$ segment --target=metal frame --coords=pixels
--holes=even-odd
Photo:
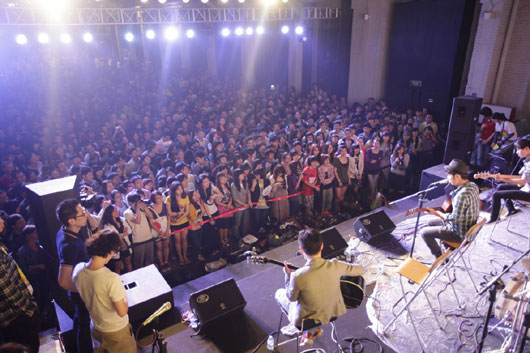
[[[0,26],[7,25],[27,26],[58,25],[76,26],[103,25],[158,24],[183,23],[212,23],[293,21],[324,20],[338,19],[340,14],[340,8],[314,7],[296,8],[186,8],[84,8],[64,9],[60,20],[49,18],[43,10],[38,8],[16,7],[0,7]]]

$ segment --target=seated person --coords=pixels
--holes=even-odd
[[[310,229],[303,229],[298,236],[299,249],[307,261],[304,266],[295,271],[289,268],[287,262],[284,267],[285,277],[285,288],[277,289],[275,297],[280,306],[288,313],[289,320],[292,325],[300,327],[303,319],[312,319],[321,324],[327,324],[330,320],[346,313],[346,308],[340,288],[340,276],[359,276],[365,272],[361,266],[353,265],[336,260],[326,260],[321,257],[323,246],[323,239],[321,234],[318,230]],[[311,346],[314,338],[321,335],[323,331],[319,327],[310,331],[304,331],[299,345]]]

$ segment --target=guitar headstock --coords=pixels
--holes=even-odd
[[[247,256],[247,261],[252,263],[259,264],[264,264],[269,262],[268,259],[262,256],[249,256],[248,258]]]
[[[474,174],[474,179],[485,179],[489,178],[493,176],[494,175],[488,172],[482,172]]]

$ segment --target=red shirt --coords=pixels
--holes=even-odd
[[[316,168],[312,168],[308,166],[303,169],[303,173],[302,182],[305,182],[309,183],[314,184],[318,182],[318,171]],[[307,196],[314,195],[314,188],[311,187],[304,183],[303,183],[302,188],[302,195]]]
[[[484,119],[481,126],[481,130],[480,139],[485,140],[491,136],[495,131],[495,124],[492,119],[487,118],[489,119]]]

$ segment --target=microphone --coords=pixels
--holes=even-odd
[[[247,258],[252,256],[256,256],[258,255],[257,252],[249,250],[247,251],[246,251],[242,254],[238,256],[241,258]]]
[[[172,304],[170,302],[166,302],[156,311],[142,323],[142,326],[146,326],[147,325],[156,318],[172,308]]]
[[[444,185],[449,183],[450,182],[446,179],[441,180],[436,182],[434,182],[428,185],[428,188],[433,187]]]

